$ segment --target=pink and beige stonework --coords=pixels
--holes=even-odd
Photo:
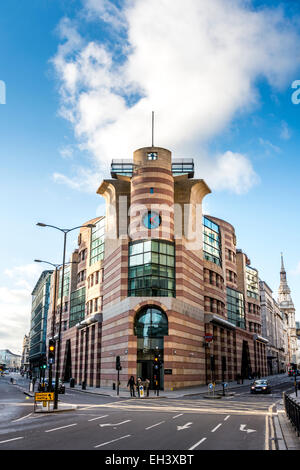
[[[85,314],[81,321],[70,327],[68,323],[62,334],[61,363],[61,376],[67,380],[72,376],[78,384],[86,380],[87,386],[110,387],[116,382],[116,356],[120,356],[122,368],[120,372],[120,387],[126,387],[130,375],[137,376],[137,338],[134,327],[138,313],[146,306],[159,308],[167,316],[168,332],[163,341],[163,371],[172,371],[164,375],[163,388],[167,390],[191,387],[215,381],[232,381],[242,374],[242,364],[248,351],[247,365],[253,371],[258,371],[262,376],[266,374],[266,341],[261,335],[259,300],[247,297],[246,267],[249,263],[247,256],[236,248],[236,237],[234,227],[227,222],[207,215],[207,218],[219,226],[221,238],[222,256],[221,266],[205,258],[203,254],[202,199],[211,192],[203,179],[189,178],[187,174],[173,176],[172,171],[172,156],[169,150],[157,147],[147,147],[136,150],[133,155],[133,172],[131,176],[121,175],[102,181],[97,193],[106,200],[105,229],[105,244],[103,258],[90,265],[91,247],[91,230],[85,227],[80,230],[78,249],[73,253],[73,259],[80,262],[71,266],[69,299],[65,299],[65,317],[70,313],[70,294],[85,286]],[[165,240],[175,245],[175,276],[176,290],[174,296],[144,297],[130,296],[128,284],[129,268],[129,242],[148,239]],[[245,327],[241,329],[227,318],[227,287],[242,293],[244,297]],[[160,214],[161,222],[157,228],[147,228],[142,222],[146,211],[154,211]],[[52,313],[60,307],[59,300],[55,302],[52,287]],[[149,153],[156,153],[157,159],[148,159]],[[206,341],[205,336],[211,334],[213,341]],[[86,223],[98,223],[100,217]],[[212,371],[212,355],[215,366]],[[222,367],[225,356],[226,368]],[[48,328],[48,337],[53,334]]]

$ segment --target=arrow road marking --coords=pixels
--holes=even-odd
[[[119,423],[113,424],[107,423],[98,425],[101,427],[110,426],[118,426],[125,423],[132,421],[130,420],[126,420],[124,421]]]
[[[193,423],[191,422],[186,423],[185,425],[181,426],[177,426],[177,431],[185,429],[188,429]]]
[[[244,431],[248,433],[255,432],[256,432],[256,430],[250,429],[245,429],[246,425],[245,424],[241,424],[240,427],[240,431]]]

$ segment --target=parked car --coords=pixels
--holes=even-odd
[[[40,382],[38,386],[38,390],[39,392],[48,391],[48,379],[45,379],[44,382]],[[63,394],[65,393],[65,387],[62,382],[60,378],[59,380],[58,387],[58,393]],[[55,388],[55,381],[53,378],[52,383],[51,391],[54,392]]]
[[[252,393],[271,393],[271,387],[270,383],[266,380],[262,379],[263,380],[256,380],[251,384],[250,391]]]

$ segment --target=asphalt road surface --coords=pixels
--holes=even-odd
[[[274,429],[272,414],[275,402],[281,398],[282,391],[292,388],[291,380],[275,385],[271,395],[251,395],[248,387],[239,389],[235,395],[217,400],[211,400],[198,396],[173,399],[159,398],[150,400],[134,398],[122,399],[89,394],[67,388],[65,395],[59,395],[61,402],[78,405],[76,410],[57,413],[33,413],[33,399],[26,397],[19,387],[18,375],[16,373],[17,385],[11,385],[9,376],[0,378],[0,450],[154,450],[182,450],[186,451],[207,450],[275,450]]]

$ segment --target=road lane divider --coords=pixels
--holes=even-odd
[[[95,446],[93,447],[96,448],[101,447],[117,441],[123,439],[130,437],[132,435],[126,435],[124,436],[123,436],[119,438],[109,441],[106,442]]]
[[[55,428],[48,430],[44,431],[47,432],[51,432],[59,430],[70,427],[75,426],[78,424],[76,423],[72,423],[74,424],[66,425],[61,427]]]
[[[29,413],[29,414],[20,418],[13,420],[12,423],[20,421],[32,415],[32,413]]]
[[[104,416],[99,416],[88,420],[89,422],[100,419],[110,416],[108,415],[102,415]]]
[[[187,450],[193,450],[197,447],[208,438],[205,437],[203,438],[191,447]]]
[[[211,432],[215,432],[222,424],[223,423],[219,423],[212,431],[211,429]]]
[[[165,421],[163,421],[158,423],[157,423],[146,428],[144,429],[147,430],[148,430],[152,428],[160,425],[161,424],[165,423]]]
[[[23,439],[25,438],[23,437],[16,437],[18,438],[7,439],[9,440],[0,441],[0,444],[9,442],[18,440]]]

